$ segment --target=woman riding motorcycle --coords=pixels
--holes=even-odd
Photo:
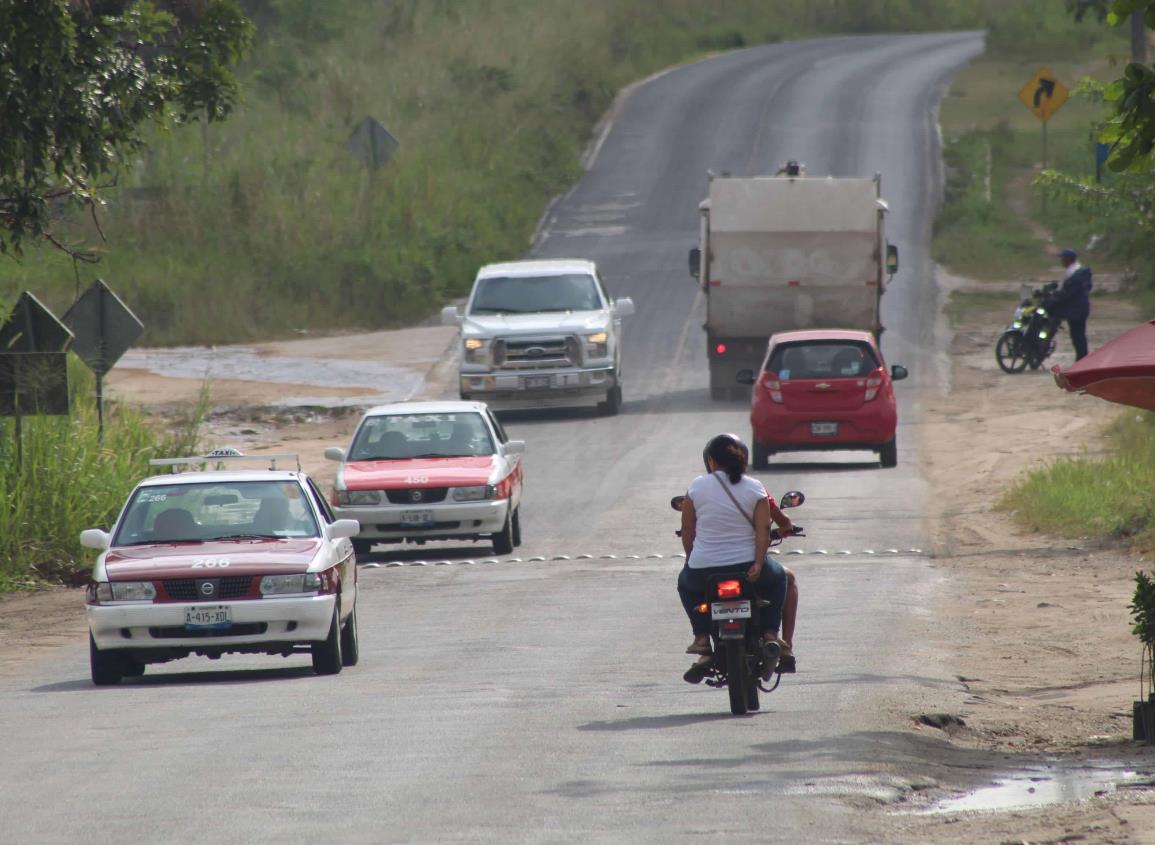
[[[695,637],[685,653],[703,656],[711,655],[709,616],[696,611],[710,576],[728,572],[743,573],[770,605],[762,609],[762,625],[767,646],[782,655],[790,655],[790,647],[777,636],[787,589],[786,573],[777,561],[768,554],[772,513],[767,493],[761,482],[746,475],[748,450],[738,436],[723,433],[711,439],[702,454],[707,474],[698,477],[690,484],[682,510],[682,542],[688,559],[678,578],[678,590]],[[775,507],[775,515],[784,531],[790,529],[790,521]]]

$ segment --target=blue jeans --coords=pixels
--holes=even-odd
[[[711,631],[709,614],[699,613],[696,608],[703,602],[708,581],[712,576],[731,573],[737,574],[743,578],[753,563],[743,563],[728,566],[698,569],[693,569],[685,565],[679,574],[677,587],[684,608],[690,620],[695,636],[708,636]],[[764,631],[779,631],[787,589],[787,577],[784,569],[775,556],[767,555],[759,579],[755,585],[755,592],[760,598],[770,601],[769,606],[761,610],[761,623]]]

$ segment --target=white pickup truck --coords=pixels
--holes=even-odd
[[[540,408],[595,403],[603,415],[617,414],[622,401],[621,319],[635,312],[631,298],[610,299],[592,261],[571,259],[520,261],[484,266],[478,273],[464,312],[452,305],[442,310],[443,323],[460,326],[461,355],[459,393],[463,400],[482,400],[498,408]]]

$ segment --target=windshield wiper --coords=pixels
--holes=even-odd
[[[521,309],[501,307],[475,307],[470,314],[479,314],[483,313],[490,314],[514,314],[535,313]]]
[[[206,541],[198,539],[187,538],[189,539],[167,540],[142,540],[126,543],[119,543],[113,544],[119,546],[161,545],[198,544],[202,544]]]
[[[286,539],[278,535],[272,534],[244,533],[238,533],[236,534],[224,535],[211,538],[212,541],[241,540]]]

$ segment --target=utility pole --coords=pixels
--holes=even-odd
[[[1131,44],[1132,62],[1147,64],[1148,60],[1148,43],[1144,20],[1144,12],[1136,11],[1131,14]]]

